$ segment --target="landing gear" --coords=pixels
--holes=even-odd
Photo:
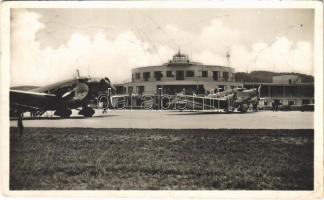
[[[55,115],[65,118],[69,118],[72,113],[72,111],[68,109],[64,108],[66,109],[59,109],[54,112],[54,116]]]
[[[242,113],[246,113],[249,107],[247,104],[242,104],[240,105],[238,110]]]
[[[79,110],[79,114],[84,116],[87,117],[92,117],[95,112],[94,109],[93,109],[89,107],[85,106],[85,108],[84,106],[80,112]]]

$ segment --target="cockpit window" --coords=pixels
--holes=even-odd
[[[80,77],[82,78],[78,78],[78,81],[82,83],[84,83],[89,82],[90,78],[84,77]]]
[[[101,79],[102,78],[94,77],[90,79],[92,82],[99,82]]]
[[[80,82],[86,83],[89,82],[87,83],[92,82],[99,82],[103,79],[102,78],[94,77],[89,77],[91,78],[86,77],[83,77],[78,79]]]

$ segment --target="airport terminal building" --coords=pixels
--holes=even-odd
[[[241,84],[246,88],[254,88],[261,84],[260,96],[261,96],[262,100],[258,103],[262,106],[267,107],[271,107],[272,102],[276,102],[283,105],[298,106],[309,104],[314,104],[314,83],[310,82],[304,83],[301,81],[301,77],[297,75],[282,75],[278,76],[274,76],[272,83],[259,83],[255,82],[245,83]]]
[[[314,82],[302,82],[301,77],[297,75],[283,75],[273,76],[273,81],[268,83],[260,82],[248,82],[236,81],[234,69],[230,67],[215,65],[205,65],[201,63],[191,61],[187,55],[183,54],[179,51],[170,61],[161,65],[153,66],[140,67],[132,69],[131,81],[121,84],[116,84],[116,94],[129,95],[156,95],[160,92],[165,95],[174,95],[181,92],[191,95],[192,94],[197,94],[205,95],[211,92],[223,91],[240,86],[248,89],[257,87],[261,84],[261,90],[260,95],[262,99],[259,104],[266,107],[271,107],[272,102],[276,101],[278,103],[283,105],[300,106],[306,104],[310,104],[314,103]]]
[[[132,70],[132,81],[122,84],[116,84],[117,94],[127,94],[154,95],[158,93],[159,88],[161,88],[163,94],[173,95],[183,91],[187,94],[206,94],[212,90],[217,91],[221,91],[233,88],[239,85],[235,82],[234,69],[229,67],[214,65],[205,65],[201,63],[191,61],[187,55],[183,54],[179,51],[170,61],[158,66],[149,66],[136,68]]]

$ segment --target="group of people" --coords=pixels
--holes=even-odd
[[[272,111],[278,111],[279,109],[280,102],[276,101],[273,101],[272,104]]]
[[[281,107],[282,103],[277,101],[273,101],[272,104],[272,110],[273,112],[276,111],[280,110],[285,111],[291,111],[291,106],[289,105],[282,106]]]

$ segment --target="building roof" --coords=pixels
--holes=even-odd
[[[171,59],[168,63],[162,64],[165,65],[171,66],[175,65],[179,66],[180,65],[187,65],[202,64],[202,63],[195,62],[191,62],[188,56],[189,55],[183,54],[181,53],[179,49],[178,53],[173,56],[172,61]]]
[[[274,86],[294,86],[313,85],[315,84],[311,82],[299,83],[295,83],[291,84],[287,83],[274,83],[258,82],[236,82],[244,85],[263,85],[267,86],[265,85]]]
[[[284,74],[282,75],[274,75],[273,78],[279,78],[283,77],[283,78],[287,77],[291,77],[300,78],[300,75],[292,74]]]
[[[214,65],[206,65],[202,63],[198,62],[194,62],[190,60],[188,55],[184,54],[179,51],[175,54],[170,61],[161,65],[156,65],[137,67],[132,69],[132,72],[136,71],[140,69],[143,69],[159,67],[181,67],[196,66],[194,65],[200,66],[213,67],[217,67],[229,69],[233,71],[234,71],[234,68],[226,66]]]

